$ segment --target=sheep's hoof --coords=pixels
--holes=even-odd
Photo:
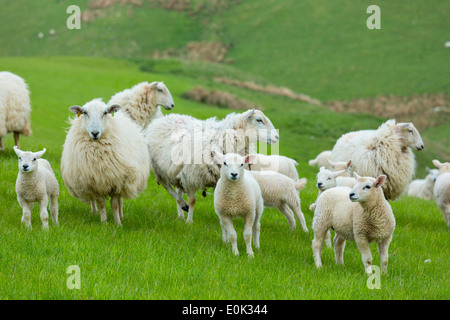
[[[186,212],[189,212],[189,207],[186,203],[183,207],[182,205],[182,210]]]

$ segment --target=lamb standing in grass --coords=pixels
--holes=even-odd
[[[382,186],[387,200],[395,200],[405,191],[415,171],[416,164],[414,155],[410,148],[421,150],[425,147],[419,133],[412,123],[395,123],[395,120],[389,120],[383,124],[376,130],[365,130],[347,133],[340,138],[335,145],[332,151],[332,161],[352,161],[352,171],[365,176],[370,176],[374,177],[383,174],[387,176],[386,182]]]
[[[4,151],[3,137],[7,135],[10,132],[14,132],[15,145],[19,148],[19,135],[30,136],[32,133],[30,126],[30,118],[31,108],[28,88],[24,80],[20,77],[12,73],[4,71],[5,72],[0,72],[0,151]]]
[[[261,188],[262,196],[264,200],[264,205],[267,207],[275,207],[285,216],[288,221],[291,231],[295,230],[296,224],[293,213],[293,211],[305,232],[308,232],[304,216],[301,210],[300,203],[299,191],[305,187],[307,181],[305,177],[296,181],[284,175],[274,171],[248,171],[256,180]]]
[[[253,237],[253,244],[259,250],[260,221],[264,208],[264,202],[261,191],[257,181],[249,172],[244,169],[244,164],[248,163],[252,155],[248,155],[243,157],[237,154],[229,153],[225,155],[212,151],[212,155],[218,162],[222,164],[220,176],[214,192],[214,208],[219,218],[222,231],[222,238],[224,242],[231,241],[233,254],[239,255],[237,244],[237,235],[233,225],[233,218],[242,217],[244,220],[244,238],[248,256],[253,257],[254,255],[251,242]]]
[[[434,196],[437,204],[443,215],[445,222],[450,229],[450,163],[446,162],[447,163],[442,163],[437,160],[433,160],[433,164],[439,169],[439,173],[435,183],[434,190]]]
[[[18,201],[23,210],[22,221],[29,228],[31,228],[31,214],[34,202],[38,202],[40,209],[40,215],[44,230],[48,228],[48,214],[47,207],[50,202],[50,209],[54,225],[58,225],[58,207],[59,185],[52,169],[48,161],[41,158],[46,150],[45,148],[41,151],[35,153],[22,151],[15,146],[14,150],[19,158],[19,171],[15,187]]]
[[[255,171],[275,171],[287,176],[295,181],[299,180],[298,171],[297,173],[296,166],[299,164],[293,159],[289,158],[285,156],[277,155],[272,155],[256,154],[252,163],[247,165],[248,170]]]
[[[409,184],[407,193],[409,197],[410,196],[416,197],[427,200],[430,200],[434,198],[434,193],[433,191],[436,179],[438,175],[439,170],[426,168],[429,173],[424,179],[418,179],[414,180]]]
[[[61,160],[61,167],[62,177],[71,195],[91,204],[96,201],[100,209],[101,221],[106,222],[107,218],[106,213],[105,198],[111,197],[111,205],[115,222],[120,227],[123,216],[122,198],[134,198],[145,189],[149,173],[150,164],[148,151],[144,136],[140,127],[123,113],[116,114],[113,118],[114,112],[121,110],[119,105],[108,106],[100,99],[95,99],[82,106],[73,106],[68,109],[77,115],[77,118],[71,120],[71,126],[67,134],[63,149]]]
[[[142,82],[130,88],[115,94],[107,104],[108,106],[117,105],[121,106],[121,112],[125,113],[134,121],[145,129],[153,119],[162,117],[161,106],[168,110],[174,109],[174,102],[170,92],[163,82],[154,82],[150,83],[146,82]]]
[[[324,167],[327,169],[332,169],[328,161],[329,160],[331,159],[332,151],[330,150],[325,150],[317,155],[315,159],[309,160],[308,164],[311,166],[317,165],[319,168]]]
[[[325,237],[330,228],[335,230],[334,246],[336,263],[343,264],[343,253],[346,240],[354,240],[361,254],[366,272],[369,276],[372,272],[372,257],[369,244],[374,241],[378,243],[380,253],[381,269],[383,273],[387,273],[388,257],[388,249],[395,227],[395,219],[391,207],[385,197],[381,187],[386,179],[386,175],[381,175],[377,178],[359,176],[355,173],[357,181],[354,188],[344,187],[335,187],[323,192],[318,199],[313,221],[314,239],[312,243],[315,264],[318,268],[322,267],[321,258],[321,253]]]

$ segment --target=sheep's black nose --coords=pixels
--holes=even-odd
[[[351,200],[355,195],[355,193],[350,193],[350,195],[349,196]]]
[[[318,183],[317,185],[319,188],[322,187],[322,183]]]
[[[97,138],[98,134],[99,136],[99,131],[92,131],[91,133],[93,137],[93,138]]]
[[[25,164],[21,167],[23,167],[23,169],[26,169],[30,166],[26,164]]]
[[[232,179],[236,179],[238,174],[236,173],[231,173],[231,175]]]

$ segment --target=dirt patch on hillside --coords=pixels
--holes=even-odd
[[[154,53],[152,57],[155,59],[174,58],[180,58],[189,60],[194,61],[200,61],[216,63],[221,63],[226,62],[225,58],[228,51],[231,46],[220,42],[206,42],[189,42],[184,48],[176,49],[173,48],[160,52],[157,49]]]

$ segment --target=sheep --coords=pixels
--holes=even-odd
[[[121,109],[118,105],[108,106],[100,99],[93,99],[82,106],[74,105],[68,109],[78,116],[70,121],[71,126],[66,136],[61,159],[61,170],[63,180],[71,195],[92,205],[95,201],[99,207],[101,216],[101,222],[106,223],[106,216],[105,197],[111,197],[111,205],[116,226],[121,226],[121,220],[123,216],[122,198],[134,198],[146,188],[150,165],[149,155],[143,132],[140,127],[123,113],[118,113],[113,117],[114,113]]]
[[[422,199],[429,200],[433,199],[434,197],[433,191],[436,179],[438,175],[439,170],[426,168],[429,173],[424,179],[418,179],[414,180],[409,184],[407,192],[407,196],[417,197]]]
[[[30,125],[30,116],[31,110],[28,86],[22,78],[12,73],[4,71],[0,73],[0,151],[4,150],[3,138],[10,132],[14,133],[15,146],[20,148],[19,141],[19,135],[30,136],[32,132]]]
[[[288,221],[291,231],[295,230],[296,224],[293,213],[294,212],[302,227],[305,232],[308,232],[304,216],[301,210],[300,203],[300,198],[298,192],[304,188],[307,182],[306,178],[294,181],[294,180],[284,175],[274,171],[248,171],[256,180],[261,188],[262,196],[264,200],[264,205],[267,207],[275,207],[285,216]]]
[[[326,169],[331,169],[330,165],[328,161],[329,160],[331,159],[331,154],[332,154],[331,150],[325,150],[318,154],[315,159],[309,160],[308,164],[311,166],[317,165],[320,169],[323,165]]]
[[[318,199],[313,221],[314,239],[312,243],[313,255],[316,267],[322,268],[321,253],[325,236],[331,227],[335,232],[334,242],[335,258],[337,264],[343,264],[343,253],[346,240],[354,240],[361,254],[366,274],[370,275],[372,271],[372,259],[369,244],[374,241],[378,243],[380,253],[381,269],[382,273],[387,273],[388,257],[388,249],[396,224],[392,209],[385,197],[381,186],[386,180],[386,175],[381,175],[376,178],[368,177],[361,177],[354,172],[357,181],[353,189],[346,187],[336,187],[324,191]]]
[[[133,120],[144,128],[146,128],[153,119],[163,117],[161,106],[168,110],[174,109],[174,102],[170,92],[163,82],[154,82],[150,83],[146,82],[142,82],[135,85],[130,89],[126,89],[114,95],[107,104],[108,106],[117,105],[121,105],[121,112],[125,113]]]
[[[15,189],[17,194],[17,200],[21,207],[23,212],[21,220],[27,228],[31,228],[31,214],[34,202],[38,202],[40,209],[40,216],[44,229],[48,229],[48,216],[47,207],[50,202],[50,211],[54,225],[58,225],[58,206],[59,186],[57,180],[49,162],[41,157],[46,151],[45,147],[42,151],[36,152],[23,151],[14,145],[14,150],[18,157],[18,162],[19,172],[17,177]]]
[[[222,231],[222,239],[225,243],[230,241],[232,245],[232,250],[234,255],[239,255],[236,232],[233,226],[232,218],[242,217],[244,220],[244,230],[243,234],[246,245],[246,249],[248,257],[253,257],[254,255],[251,243],[253,234],[253,245],[259,250],[260,221],[264,208],[264,201],[260,187],[257,181],[250,172],[244,169],[244,164],[249,162],[253,155],[248,155],[244,157],[237,154],[231,153],[223,155],[212,150],[212,155],[217,162],[222,164],[220,172],[220,177],[217,182],[214,192],[214,205],[215,211],[219,218]]]
[[[450,162],[442,163],[436,159],[431,162],[439,169],[438,176],[435,183],[434,190],[434,197],[438,206],[442,213],[445,221],[448,227],[450,228]]]
[[[332,161],[352,161],[352,171],[365,176],[378,176],[382,174],[386,175],[387,179],[383,186],[383,190],[387,200],[394,200],[404,193],[415,171],[416,164],[414,155],[410,148],[413,148],[419,151],[425,147],[419,133],[412,123],[396,123],[391,119],[384,123],[376,130],[365,130],[347,133],[340,137],[336,143],[332,151]]]
[[[220,175],[220,166],[211,159],[211,152],[216,151],[226,153],[237,153],[241,155],[248,155],[251,141],[259,140],[273,145],[278,141],[279,137],[270,120],[259,110],[249,110],[239,114],[231,113],[224,120],[219,121],[215,118],[200,120],[187,115],[173,114],[152,121],[146,130],[147,143],[150,154],[151,167],[158,183],[164,187],[177,202],[178,217],[184,219],[183,210],[188,212],[187,223],[192,223],[197,190],[205,190],[209,187],[215,187]],[[188,205],[183,198],[183,193],[188,194]],[[171,188],[177,188],[177,192]]]
[[[316,185],[319,190],[318,197],[324,191],[328,189],[333,188],[337,186],[337,179],[342,175],[346,175],[346,170],[345,169],[338,171],[335,172],[324,167],[322,165],[319,172],[316,177],[317,183]],[[313,211],[315,210],[315,203],[314,203],[310,205],[310,210]]]
[[[255,154],[253,162],[246,165],[246,169],[253,171],[275,171],[287,176],[295,181],[299,180],[298,171],[297,173],[296,166],[299,164],[293,159],[289,158],[285,156],[277,155],[273,155]]]

